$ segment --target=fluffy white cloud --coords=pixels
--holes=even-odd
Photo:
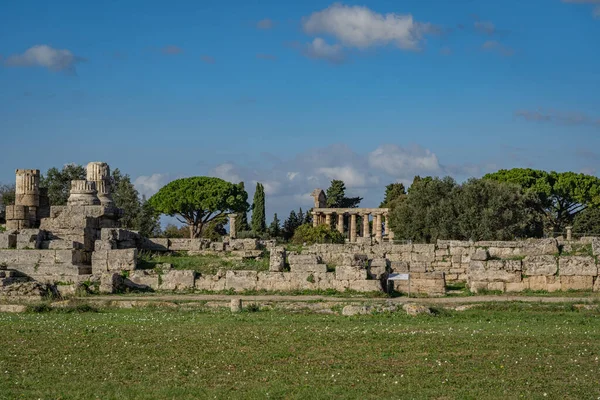
[[[75,55],[71,51],[64,49],[56,49],[46,45],[36,45],[26,50],[23,54],[10,55],[5,61],[5,65],[16,67],[24,67],[37,66],[46,68],[55,71],[61,71],[69,73],[76,73],[75,65],[86,60]]]
[[[366,175],[355,168],[346,164],[345,166],[331,167],[323,167],[316,170],[317,173],[323,175],[331,180],[341,180],[345,183],[347,188],[357,188],[366,186],[367,180]]]
[[[320,38],[316,38],[310,43],[306,44],[304,49],[304,53],[307,57],[315,59],[322,59],[332,63],[342,63],[345,57],[343,51],[342,47],[338,44],[332,45],[327,44],[324,39]]]
[[[148,198],[157,192],[162,187],[169,182],[168,174],[154,174],[150,176],[140,176],[135,179],[133,183],[138,192]]]
[[[418,50],[420,42],[425,33],[431,32],[435,29],[431,24],[416,22],[411,14],[402,15],[393,13],[381,14],[375,12],[364,6],[348,6],[337,3],[325,9],[314,13],[304,18],[302,23],[304,31],[310,35],[328,34],[333,36],[345,46],[362,49],[373,46],[385,45],[392,43],[401,49],[412,50]]]
[[[216,166],[210,173],[210,175],[220,178],[233,183],[238,183],[244,180],[237,172],[238,167],[231,163],[226,163]]]
[[[371,167],[385,172],[391,176],[400,179],[412,179],[415,175],[422,174],[434,174],[439,173],[443,170],[439,163],[437,156],[429,150],[419,146],[415,146],[407,148],[392,144],[388,144],[380,146],[368,155],[368,160]]]

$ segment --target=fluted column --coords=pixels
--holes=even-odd
[[[369,218],[369,213],[363,213],[363,232],[362,237],[365,238],[370,237]]]
[[[344,232],[344,215],[343,213],[339,213],[337,216],[337,229],[342,235]]]
[[[350,242],[356,242],[357,238],[356,219],[356,215],[357,214],[353,213],[349,215],[351,219],[350,222]]]
[[[331,212],[326,212],[325,215],[325,224],[327,227],[331,227]]]
[[[375,232],[375,237],[377,242],[380,243],[382,242],[382,217],[380,213],[376,213],[378,214],[375,214],[374,222],[375,228],[374,226]]]
[[[313,212],[311,213],[312,217],[313,227],[317,227],[318,225],[318,214],[315,212]]]
[[[91,162],[87,164],[86,173],[86,179],[89,181],[95,182],[98,198],[103,206],[111,206],[113,202],[110,191],[110,169],[107,163],[101,162]]]
[[[39,207],[39,192],[40,172],[39,170],[21,169],[17,169],[16,172],[15,199],[15,204],[30,207]]]

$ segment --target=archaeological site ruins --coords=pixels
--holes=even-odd
[[[16,170],[16,203],[6,208],[6,232],[0,233],[0,296],[23,295],[23,288],[33,292],[55,291],[62,295],[70,294],[83,285],[103,293],[112,293],[130,289],[158,291],[187,291],[260,290],[281,292],[299,290],[328,290],[366,292],[394,290],[436,296],[446,295],[448,285],[464,283],[472,291],[520,292],[526,290],[564,291],[569,290],[600,290],[597,257],[600,253],[600,240],[593,238],[574,240],[550,238],[509,242],[479,242],[439,241],[434,244],[417,244],[395,241],[388,224],[388,208],[326,208],[324,191],[314,190],[313,224],[329,224],[348,236],[347,244],[318,244],[304,247],[300,253],[287,251],[273,241],[236,238],[234,213],[230,215],[231,234],[217,242],[204,239],[143,238],[137,232],[121,229],[119,223],[123,212],[114,206],[110,191],[110,169],[106,163],[92,162],[87,165],[87,179],[72,181],[67,206],[53,206],[49,204],[47,190],[40,187],[40,170]],[[258,257],[266,253],[270,259],[268,271],[221,270],[211,275],[202,275],[192,270],[175,270],[168,263],[152,269],[142,269],[138,264],[138,254],[142,251],[221,255],[240,259]],[[387,282],[390,273],[409,273],[410,281]],[[583,254],[572,251],[583,246],[590,251]],[[370,232],[369,216],[373,217],[374,234]]]

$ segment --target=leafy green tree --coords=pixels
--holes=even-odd
[[[7,205],[13,205],[15,201],[15,184],[9,185],[4,184],[0,186],[0,220],[3,220],[5,217],[5,210]]]
[[[55,167],[50,168],[45,175],[41,176],[40,181],[40,186],[48,188],[48,194],[50,205],[66,205],[69,197],[72,180],[82,180],[86,179],[86,171],[83,166],[72,163],[63,166],[62,170],[59,170]]]
[[[140,209],[135,226],[135,230],[139,231],[139,234],[145,237],[156,237],[160,235],[160,223],[158,214],[148,202],[144,196],[142,196]]]
[[[538,196],[540,200],[540,209],[545,215],[545,226],[548,233],[562,232],[567,225],[572,224],[575,217],[589,207],[600,207],[600,178],[585,174],[570,172],[549,172],[531,169],[516,168],[509,170],[501,170],[491,174],[487,174],[483,179],[489,179],[517,184],[521,186],[525,192],[532,193]]]
[[[123,215],[120,221],[123,228],[127,229],[136,230],[139,228],[140,214],[142,210],[142,205],[138,191],[135,188],[128,174],[122,174],[120,170],[117,168],[112,171],[111,193],[115,207],[123,209]]]
[[[147,201],[159,213],[177,217],[179,221],[188,225],[190,232],[190,237],[195,238],[201,237],[206,224],[222,216],[226,216],[230,213],[243,211],[248,209],[247,194],[241,185],[227,182],[219,178],[209,177],[193,177],[174,180],[162,188]]]
[[[321,225],[314,227],[309,224],[303,224],[296,229],[291,242],[298,244],[331,243],[345,243],[345,238],[341,233],[325,225]]]
[[[189,230],[187,226],[177,227],[176,225],[172,224],[167,224],[161,235],[166,238],[189,238],[190,231]]]
[[[441,178],[424,178],[416,177],[405,200],[401,202],[390,211],[390,227],[397,238],[408,239],[418,242],[432,243],[439,239],[449,239],[455,237],[455,225],[456,217],[450,196],[457,184],[451,177]]]
[[[277,213],[275,213],[273,219],[273,220],[270,225],[268,230],[269,234],[272,238],[276,238],[281,236],[281,230],[280,221],[278,218]]]
[[[340,180],[332,180],[330,186],[326,192],[327,203],[327,207],[332,208],[356,208],[363,199],[359,197],[350,197],[352,198],[345,197],[345,192],[346,188],[344,182]]]
[[[264,233],[266,230],[265,198],[264,188],[261,183],[257,183],[252,207],[252,211],[251,226],[253,231],[259,233]]]
[[[523,193],[519,185],[481,179],[472,179],[467,182],[454,188],[451,197],[456,218],[455,224],[456,230],[453,239],[468,240],[512,240],[516,238],[533,237],[541,237],[543,233],[543,215],[539,210],[539,199],[535,195],[528,193]]]
[[[249,207],[241,211],[240,209],[238,212],[238,216],[236,220],[236,230],[239,234],[239,232],[243,232],[250,231],[250,226],[248,222],[247,214]],[[241,189],[244,193],[245,191],[245,186],[244,182],[240,182],[238,185]],[[247,198],[247,193],[246,196]]]
[[[301,225],[302,225],[302,221],[298,218],[296,211],[292,210],[289,215],[288,219],[285,220],[283,224],[283,236],[285,240],[290,240],[293,236],[296,229]]]
[[[227,230],[226,232],[225,226],[228,222],[227,217],[223,215],[209,222],[204,229],[202,234],[202,238],[209,239],[212,241],[220,241],[223,236],[227,235]]]
[[[573,224],[573,232],[578,235],[585,236],[600,236],[600,207],[596,207],[592,208],[588,208],[583,211],[575,216]]]
[[[404,199],[406,195],[406,191],[405,186],[401,183],[392,183],[386,186],[385,196],[383,201],[378,208],[392,208],[395,203]]]

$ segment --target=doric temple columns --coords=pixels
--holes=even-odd
[[[381,243],[382,241],[382,214],[380,213],[375,213],[374,216],[374,222],[375,236],[377,243]]]
[[[350,224],[350,242],[354,243],[357,239],[356,213],[350,213],[350,219],[351,217]]]
[[[319,215],[315,212],[313,212],[311,213],[313,222],[313,227],[317,227],[319,223],[318,216]]]
[[[344,214],[342,213],[338,213],[337,216],[337,229],[342,235],[344,232]]]
[[[369,218],[370,213],[364,213],[362,214],[363,222],[363,228],[362,237],[365,238],[370,237]]]
[[[327,227],[331,227],[331,217],[332,213],[330,212],[326,212],[325,215],[325,224]]]

